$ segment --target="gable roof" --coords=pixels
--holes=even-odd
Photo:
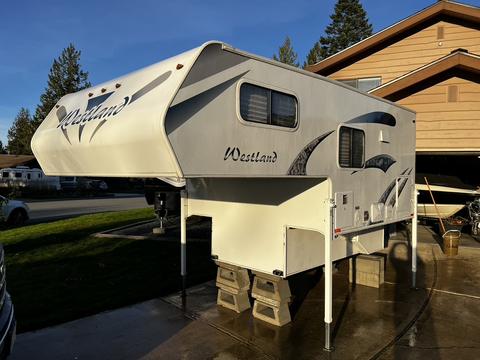
[[[455,76],[478,82],[480,82],[480,56],[475,54],[468,53],[466,50],[458,49],[450,54],[423,66],[372,90],[368,93],[393,101],[399,100],[428,87]]]
[[[441,0],[436,3],[405,19],[339,52],[313,65],[307,66],[306,70],[314,72],[326,76],[392,44],[442,20],[454,23],[458,23],[468,27],[480,29],[480,8],[451,1]]]

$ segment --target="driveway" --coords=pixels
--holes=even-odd
[[[215,305],[216,291],[214,281],[189,289],[184,311],[178,294],[103,313],[50,328],[18,335],[12,359],[19,360],[36,358],[69,359],[315,359],[474,359],[480,358],[480,266],[480,247],[474,242],[466,242],[455,257],[445,257],[429,229],[419,227],[418,289],[410,289],[410,261],[406,233],[400,233],[383,252],[388,255],[385,283],[380,289],[349,285],[347,261],[341,261],[333,278],[334,300],[333,341],[336,349],[331,353],[323,351],[324,332],[323,315],[323,278],[320,272],[289,280],[299,288],[308,289],[303,295],[297,295],[291,307],[293,322],[281,328],[274,327],[252,318],[250,310],[237,314]]]

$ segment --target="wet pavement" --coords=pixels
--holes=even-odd
[[[278,359],[480,359],[480,266],[480,245],[475,239],[463,236],[458,256],[448,257],[444,255],[433,232],[428,227],[419,227],[418,287],[413,290],[410,285],[410,253],[408,245],[409,234],[407,230],[400,231],[382,253],[387,257],[384,285],[378,289],[348,284],[348,261],[339,261],[334,277],[333,341],[335,349],[331,354],[322,350],[324,342],[323,305],[323,278],[321,269],[289,279],[294,298],[291,307],[293,321],[280,329],[252,318],[250,310],[238,314],[216,306],[216,289],[213,281],[189,289],[185,309],[178,294],[107,312],[43,330],[19,335],[12,359]]]

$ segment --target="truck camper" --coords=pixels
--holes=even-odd
[[[186,277],[186,218],[195,214],[212,218],[212,257],[219,265],[219,302],[226,302],[224,295],[231,296],[233,308],[238,311],[244,301],[249,282],[246,272],[251,271],[255,274],[254,286],[260,286],[262,279],[281,293],[289,294],[287,278],[292,275],[325,265],[325,297],[326,349],[330,348],[330,324],[332,320],[332,262],[361,253],[371,253],[384,247],[384,232],[388,225],[413,218],[415,209],[415,113],[403,107],[309,72],[241,51],[221,42],[212,41],[192,50],[100,85],[63,97],[45,119],[33,137],[32,150],[47,175],[77,176],[161,178],[183,189],[181,199],[181,274]],[[234,275],[229,286],[221,286],[228,282],[223,270]],[[275,304],[282,308],[283,298]],[[256,299],[262,304],[274,304]]]

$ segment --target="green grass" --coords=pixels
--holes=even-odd
[[[0,242],[3,243],[6,255],[7,279],[7,288],[12,297],[16,311],[19,332],[32,330],[60,323],[103,311],[164,295],[179,289],[180,244],[172,241],[138,240],[97,238],[92,236],[96,232],[152,218],[152,209],[143,209],[82,216],[70,219],[0,231]],[[210,259],[210,244],[196,242],[188,245],[189,285],[213,278],[215,268]]]

